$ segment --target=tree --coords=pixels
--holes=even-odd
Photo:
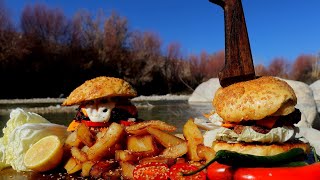
[[[276,58],[272,60],[270,66],[269,64],[268,69],[269,75],[274,76],[285,78],[288,78],[289,74],[289,70],[290,64],[285,59],[281,58]]]
[[[33,6],[26,5],[23,10],[20,21],[21,31],[22,31],[21,35],[23,38],[23,43],[28,53],[24,56],[23,60],[18,64],[20,67],[20,72],[24,74],[23,78],[34,80],[26,85],[34,87],[34,92],[29,92],[29,95],[36,94],[39,96],[45,96],[45,94],[51,94],[58,97],[65,89],[63,85],[70,74],[71,70],[70,66],[66,66],[66,54],[69,52],[71,35],[70,23],[62,11],[58,9],[50,9],[43,5],[37,4]],[[51,87],[46,90],[45,87]]]
[[[181,51],[181,47],[179,43],[170,43],[167,47],[165,54],[164,70],[164,74],[168,88],[168,93],[173,93],[177,91],[182,91],[180,90],[184,88],[185,85],[189,85],[185,84],[190,75],[190,69],[186,62],[184,61],[183,60],[182,52]]]
[[[255,66],[255,72],[257,76],[265,76],[269,75],[267,68],[262,64],[257,64],[259,65]]]
[[[12,29],[13,26],[11,20],[9,16],[9,12],[5,5],[3,0],[0,0],[0,30],[5,30]]]
[[[126,67],[126,77],[130,79],[131,82],[143,88],[141,91],[148,91],[150,92],[155,90],[150,90],[146,85],[158,80],[158,85],[153,85],[154,87],[158,86],[164,87],[162,83],[163,79],[162,78],[162,69],[165,63],[161,59],[161,40],[155,33],[149,32],[145,32],[135,31],[130,34],[128,41],[128,49],[130,54],[128,59],[128,63]],[[161,80],[161,85],[160,82],[160,78]]]
[[[199,84],[200,83],[214,77],[218,77],[218,74],[224,66],[225,58],[225,53],[224,51],[220,51],[216,53],[208,55],[204,50],[202,53],[201,51],[200,57],[196,57],[195,55],[190,56],[189,59],[192,68],[192,72],[195,73],[196,78]]]
[[[177,79],[179,75],[179,67],[178,63],[181,59],[182,58],[180,44],[176,43],[171,43],[167,46],[165,54],[164,70],[164,76],[166,80],[166,84],[168,85],[168,90],[171,94],[172,88],[172,87],[177,81]]]
[[[162,42],[158,35],[152,32],[145,32],[135,31],[131,33],[129,41],[129,47],[135,58],[136,59],[146,59],[146,60],[150,59],[154,59],[161,56],[161,48]]]
[[[112,64],[113,63],[117,64],[124,59],[122,56],[123,55],[123,51],[126,46],[126,42],[128,37],[128,30],[127,19],[123,17],[120,17],[117,13],[113,12],[112,12],[111,16],[106,19],[104,23],[103,42],[103,56],[101,60],[107,64],[110,60]],[[118,68],[122,68],[119,65]]]
[[[71,63],[75,68],[79,68],[83,71],[82,74],[88,74],[81,77],[87,79],[101,74],[101,71],[106,69],[103,60],[104,56],[103,37],[103,24],[106,18],[102,11],[99,11],[95,16],[91,15],[88,11],[80,10],[75,15],[72,20],[71,27],[71,40],[70,44],[71,48],[69,56],[73,59]],[[111,74],[106,75],[112,75]]]
[[[62,11],[58,9],[48,9],[45,5],[41,5],[37,4],[32,8],[31,6],[27,6],[23,9],[22,13],[21,22],[21,27],[22,31],[25,35],[29,35],[33,37],[33,38],[37,38],[40,42],[49,42],[54,45],[68,44],[70,39],[70,29],[69,23],[66,18]]]
[[[64,67],[60,65],[63,59],[62,57],[68,50],[69,45],[71,37],[70,24],[69,22],[61,10],[57,9],[50,9],[43,5],[36,4],[35,7],[27,6],[23,9],[20,23],[25,42],[26,47],[29,52],[28,57],[26,57],[25,65],[30,67],[29,69],[37,72],[41,69],[46,69],[49,71],[43,71],[48,73],[55,68],[59,69]]]
[[[311,83],[309,82],[312,81],[312,70],[314,62],[316,57],[309,55],[300,55],[294,62],[291,69],[291,77],[295,80]]]
[[[14,63],[13,61],[19,58],[19,59],[23,56],[24,48],[20,46],[20,44],[21,36],[16,32],[11,19],[9,15],[9,11],[8,10],[5,6],[4,2],[1,0],[0,3],[0,65],[1,63],[3,68],[6,64],[7,67],[10,62],[10,64]]]
[[[175,42],[174,43],[170,43],[167,47],[165,57],[166,55],[167,59],[173,60],[176,59],[182,59],[181,45],[179,43]]]
[[[206,66],[207,68],[208,79],[214,77],[218,77],[218,73],[224,68],[225,60],[225,53],[224,51],[220,51],[218,52],[213,54],[208,57],[208,61]]]
[[[312,65],[312,73],[311,75],[313,79],[319,79],[320,77],[320,54],[319,52],[318,56],[315,57]]]
[[[76,13],[72,20],[72,33],[71,45],[74,47],[80,47],[84,49],[93,49],[102,50],[103,42],[103,28],[101,28],[101,26],[105,20],[106,19],[102,11],[97,13],[95,19],[88,11],[82,10],[80,10],[80,11]]]
[[[205,67],[206,62],[204,62],[203,58],[201,62],[200,59],[198,56],[192,54],[188,57],[188,61],[190,64],[191,74],[193,78],[192,79],[191,81],[194,86],[195,86],[203,82],[206,76]]]

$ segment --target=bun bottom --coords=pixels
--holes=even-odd
[[[289,151],[290,150],[294,148],[301,148],[307,153],[311,152],[310,151],[310,145],[306,143],[300,142],[302,141],[293,142],[289,142],[281,144],[257,144],[237,143],[229,143],[222,141],[214,141],[212,145],[213,150],[216,152],[220,150],[228,150],[233,151],[244,154],[248,154],[260,156],[270,156]]]

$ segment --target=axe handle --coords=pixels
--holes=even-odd
[[[211,0],[209,1],[222,7],[224,11],[225,31],[225,66],[219,73],[219,78],[221,86],[224,87],[237,82],[249,80],[255,78],[255,74],[248,35],[241,0]]]

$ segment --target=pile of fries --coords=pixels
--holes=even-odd
[[[165,163],[169,166],[182,161],[196,163],[209,161],[215,156],[215,152],[209,147],[204,146],[202,133],[194,123],[193,119],[189,119],[183,127],[183,135],[178,136],[174,135],[175,127],[159,120],[152,120],[140,122],[129,126],[124,126],[114,122],[108,127],[97,133],[93,132],[84,124],[80,124],[75,131],[70,134],[66,140],[64,146],[68,159],[64,166],[68,174],[80,173],[82,177],[88,177],[112,179],[133,179],[133,172],[135,167],[140,164],[152,162],[158,162]]]

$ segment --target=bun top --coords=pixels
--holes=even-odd
[[[108,77],[102,76],[101,77],[97,77],[93,79],[85,81],[84,83],[71,92],[71,93],[63,103],[62,105],[66,106],[78,104],[84,101],[92,100],[100,98],[117,96],[128,97],[133,97],[137,96],[137,92],[134,90],[130,84],[122,79],[112,77]]]
[[[237,83],[223,88],[218,89],[216,93],[212,103],[220,117],[227,121],[234,122],[239,122],[243,120],[260,120],[268,116],[274,116],[287,115],[291,113],[295,110],[295,106],[297,102],[297,98],[292,88],[286,82],[270,76],[265,76],[253,80],[242,82]]]

